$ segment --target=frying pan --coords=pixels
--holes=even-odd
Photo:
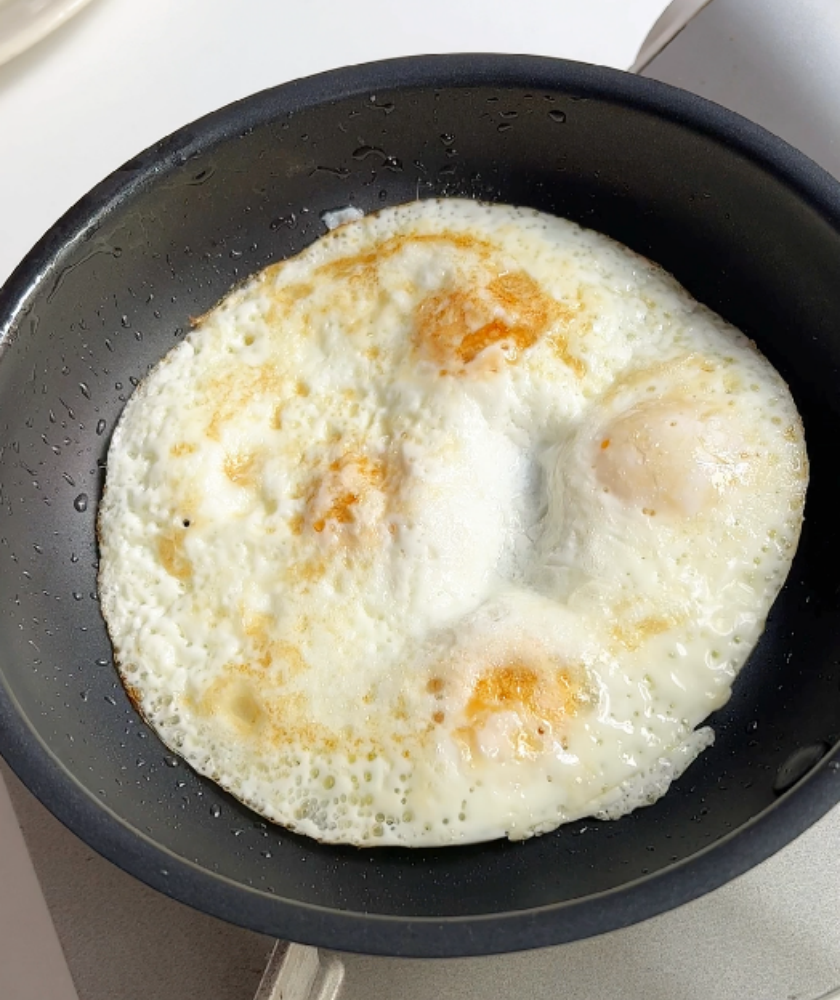
[[[784,142],[715,105],[666,86],[609,70],[539,58],[473,55],[412,58],[341,70],[260,93],[176,132],[108,177],[55,225],[16,270],[0,295],[0,751],[25,783],[68,827],[116,864],[169,895],[217,916],[283,938],[367,953],[439,957],[500,952],[556,944],[618,928],[685,902],[729,880],[789,842],[840,799],[840,763],[834,759],[840,728],[840,477],[835,456],[840,434],[840,185]],[[117,679],[96,593],[95,518],[110,432],[136,382],[230,286],[277,258],[297,252],[325,230],[320,213],[353,203],[366,212],[421,196],[467,196],[533,206],[605,232],[668,268],[700,299],[752,336],[788,381],[804,419],[812,466],[804,534],[787,584],[728,704],[711,718],[718,739],[659,802],[616,822],[579,821],[532,841],[417,851],[326,847],[266,823],[168,753],[132,707]]]

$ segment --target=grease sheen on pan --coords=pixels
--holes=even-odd
[[[658,798],[713,737],[702,721],[725,701],[788,571],[801,526],[808,466],[800,420],[784,382],[748,340],[694,300],[660,269],[601,235],[534,211],[452,199],[409,204],[342,225],[291,260],[272,266],[227,297],[147,377],[128,404],[111,443],[100,523],[102,605],[122,676],[138,706],[168,746],[266,817],[321,840],[362,844],[432,845],[531,836],[583,815],[613,817]]]

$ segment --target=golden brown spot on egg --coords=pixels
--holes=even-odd
[[[308,670],[308,664],[298,647],[288,641],[278,640],[272,644],[272,662],[281,664],[290,676],[296,675]]]
[[[347,493],[333,500],[324,517],[318,519],[312,523],[313,530],[319,533],[323,531],[326,526],[327,520],[332,520],[339,524],[346,524],[352,522],[353,519],[350,508],[358,502],[359,496],[353,493]]]
[[[323,472],[315,475],[305,492],[305,510],[303,516],[303,526],[308,525],[315,532],[320,534],[330,525],[337,528],[355,523],[360,504],[378,503],[380,517],[386,512],[388,498],[384,494],[391,492],[389,480],[395,477],[384,457],[373,458],[351,450],[331,462]]]
[[[142,714],[142,710],[141,706],[142,702],[142,698],[141,691],[134,685],[124,679],[123,680],[123,685],[130,702],[135,709]]]
[[[185,442],[179,442],[172,445],[170,449],[170,454],[174,456],[178,457],[195,452],[196,448],[196,444]]]
[[[578,338],[592,327],[591,317],[593,310],[591,306],[587,307],[586,297],[582,289],[578,288],[575,297],[561,305],[555,304],[555,320],[560,320],[548,339],[556,357],[568,367],[578,379],[583,378],[587,372],[587,367],[584,361],[575,354],[570,347],[569,334],[574,330]]]
[[[505,350],[507,363],[514,363],[519,355],[537,342],[561,310],[561,305],[544,293],[536,281],[522,270],[495,277],[485,285],[477,283],[471,287],[456,286],[430,295],[421,302],[415,313],[414,347],[417,353],[441,366],[441,373],[461,373],[489,347],[499,345]]]
[[[276,296],[288,302],[298,301],[312,295],[314,289],[312,284],[308,282],[297,282],[283,286],[275,290]]]
[[[289,563],[286,569],[286,575],[289,582],[307,589],[308,585],[320,580],[325,576],[328,567],[326,559],[322,556],[315,555]]]
[[[308,386],[303,382],[299,380],[295,386],[295,391],[297,395],[304,398],[309,396],[310,390]]]
[[[312,622],[310,616],[307,614],[302,614],[296,619],[294,626],[295,631],[302,635],[307,635],[310,631],[312,627]]]
[[[270,729],[265,741],[280,750],[293,751],[300,749],[311,752],[316,751],[328,753],[336,751],[340,745],[344,746],[348,745],[335,733],[325,726],[307,718],[306,700],[301,694],[272,701],[269,710]],[[356,739],[357,744],[362,742]]]
[[[288,265],[288,260],[281,260],[269,265],[259,272],[256,280],[262,284],[274,284],[281,273]]]
[[[250,730],[259,726],[264,718],[264,714],[251,689],[241,688],[230,701],[230,710],[234,717]]]
[[[265,614],[244,613],[242,617],[242,623],[246,636],[250,639],[255,650],[257,660],[262,666],[267,666],[271,663],[270,646],[271,648],[270,630],[273,624],[273,619]]]
[[[514,752],[517,756],[535,756],[542,752],[546,733],[556,733],[565,720],[575,715],[590,697],[581,682],[581,672],[566,666],[558,666],[543,656],[532,663],[516,659],[491,667],[482,673],[475,683],[464,710],[465,724],[454,731],[453,735],[469,758],[479,750],[481,731],[495,714],[514,713],[519,720],[511,738]]]
[[[445,719],[445,713],[441,711],[437,711],[433,713],[432,719],[434,723],[439,725],[443,723]]]
[[[233,452],[225,456],[223,468],[227,478],[236,485],[244,488],[253,487],[257,484],[259,477],[259,466],[257,456],[252,453]]]
[[[284,394],[285,379],[273,364],[266,363],[258,366],[236,364],[230,370],[210,381],[206,390],[206,398],[210,404],[211,416],[207,426],[207,434],[211,439],[219,440],[222,430],[226,423],[239,414],[251,402],[265,396],[277,398]]]
[[[235,668],[254,674],[272,667],[280,670],[283,677],[287,679],[296,676],[309,669],[308,664],[297,645],[276,635],[276,623],[273,617],[267,614],[246,611],[241,612],[242,627],[252,650],[252,662]]]
[[[283,286],[270,288],[269,293],[271,297],[269,305],[265,313],[265,322],[271,327],[278,327],[286,321],[289,311],[298,303],[311,296],[314,290],[313,285],[307,282],[293,283]]]
[[[469,364],[483,351],[488,347],[501,341],[512,342],[519,352],[533,345],[538,338],[538,334],[535,330],[517,326],[510,326],[499,320],[493,320],[474,332],[464,335],[456,350],[457,358],[465,364]]]
[[[469,363],[485,348],[501,339],[512,340],[518,350],[522,351],[532,346],[545,330],[549,322],[555,303],[543,293],[537,282],[524,272],[516,272],[498,277],[489,284],[488,290],[496,305],[500,305],[513,320],[509,325],[495,321],[487,324],[486,332],[479,330],[464,337],[457,351],[459,358],[465,363]]]
[[[552,335],[550,339],[555,355],[565,364],[567,365],[578,378],[582,378],[586,375],[587,369],[586,364],[572,353],[569,347],[567,337],[559,332]]]
[[[182,529],[164,531],[159,537],[157,543],[158,556],[165,570],[172,576],[182,581],[188,579],[192,574],[192,566],[184,547],[184,533]]]
[[[262,752],[283,754],[304,751],[330,753],[341,747],[345,751],[368,752],[372,749],[378,752],[382,749],[374,739],[354,735],[351,730],[334,731],[324,724],[314,721],[308,699],[302,692],[277,688],[266,683],[264,670],[251,664],[228,663],[220,675],[197,697],[185,696],[185,704],[198,716],[207,720],[214,719],[231,728],[240,736],[258,740]]]
[[[217,718],[226,723],[242,735],[253,735],[263,727],[267,720],[267,714],[264,707],[259,701],[255,688],[247,678],[243,678],[228,665],[227,669],[204,690],[196,703],[188,697],[184,699],[200,718]]]
[[[467,234],[443,231],[439,233],[398,234],[383,241],[372,250],[349,255],[322,264],[315,273],[322,273],[345,280],[368,281],[375,278],[377,269],[383,262],[400,253],[411,245],[443,245],[482,256],[497,248],[489,241]]]
[[[602,450],[603,450],[609,447],[610,443],[610,438],[606,438],[601,441],[601,445],[600,446]]]
[[[633,621],[616,623],[612,628],[611,633],[614,644],[630,652],[636,651],[650,639],[665,633],[679,624],[681,619],[668,615],[651,614]]]
[[[188,322],[191,328],[195,328],[202,324],[205,320],[213,314],[215,307],[197,316],[189,315],[188,318]]]
[[[420,355],[438,363],[440,375],[461,374],[464,366],[473,365],[487,348],[498,345],[506,351],[508,364],[539,340],[555,320],[562,320],[568,325],[583,304],[562,305],[544,293],[537,282],[523,271],[504,272],[488,279],[488,262],[498,247],[490,241],[465,233],[443,231],[438,233],[401,234],[386,239],[372,249],[342,257],[322,264],[316,272],[345,281],[354,291],[372,290],[378,280],[378,269],[383,263],[411,246],[434,245],[459,251],[458,263],[475,271],[473,278],[461,280],[462,287],[454,287],[430,296],[420,304],[415,317],[415,348]],[[558,329],[551,338],[555,352],[580,377],[586,372],[586,365],[571,352],[563,334]],[[485,366],[487,374],[499,371],[498,363],[488,362]],[[367,350],[366,355],[372,358],[378,356]]]
[[[469,718],[474,718],[478,715],[506,709],[513,705],[532,711],[536,708],[535,699],[540,679],[539,674],[532,668],[520,663],[513,663],[500,667],[495,667],[481,675],[473,689],[472,695],[466,707],[466,713]]]
[[[439,677],[433,677],[427,682],[426,689],[428,693],[438,696],[441,695],[445,687],[445,681]]]

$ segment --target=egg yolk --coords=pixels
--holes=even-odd
[[[690,517],[714,508],[731,484],[744,476],[750,456],[744,451],[736,429],[721,413],[709,412],[691,401],[656,400],[632,407],[611,421],[596,440],[594,463],[595,474],[601,487],[627,505],[639,508],[648,516],[660,514]]]
[[[491,758],[511,756],[533,758],[542,754],[554,741],[564,742],[561,733],[564,720],[574,715],[587,697],[577,676],[567,667],[542,664],[539,668],[527,663],[514,660],[487,668],[477,678],[464,709],[465,724],[453,732],[468,758],[478,754]]]

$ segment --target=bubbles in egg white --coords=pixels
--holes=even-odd
[[[801,525],[808,466],[800,420],[783,380],[744,337],[695,301],[661,270],[601,235],[534,211],[451,199],[410,204],[341,225],[295,258],[269,268],[224,300],[145,380],[130,401],[113,437],[99,519],[102,605],[125,684],[165,743],[266,817],[321,840],[359,844],[434,845],[533,835],[587,814],[611,818],[658,797],[712,738],[701,722],[724,702],[788,571]]]

